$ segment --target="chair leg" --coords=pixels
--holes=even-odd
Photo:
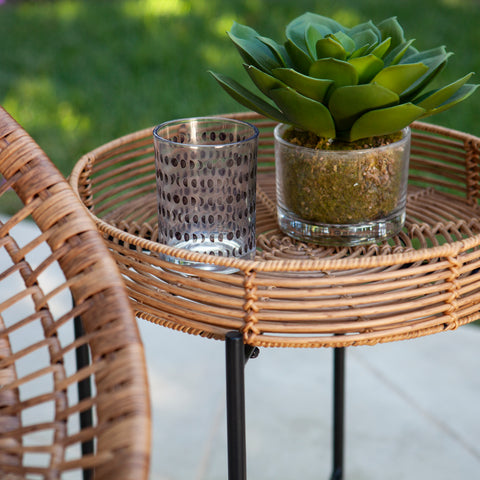
[[[88,348],[86,345],[82,345],[76,349],[76,363],[77,371],[89,365],[90,361]],[[78,391],[79,401],[91,397],[92,393],[90,376],[78,383]],[[92,410],[90,409],[80,412],[80,428],[82,429],[90,427],[93,425],[93,417]],[[80,317],[74,317],[74,331],[75,339],[80,338],[84,333],[82,322]],[[93,439],[82,443],[82,456],[95,453]],[[93,479],[93,472],[90,468],[83,471],[83,480],[89,480]]]
[[[333,391],[333,468],[331,480],[343,480],[344,456],[344,432],[345,400],[345,348],[334,348]]]
[[[249,358],[255,358],[258,354],[258,348],[244,345],[242,333],[237,332],[228,332],[225,340],[226,350],[226,397],[227,419],[228,471],[228,480],[246,480],[246,443],[245,410],[245,386],[244,371],[245,365]]]

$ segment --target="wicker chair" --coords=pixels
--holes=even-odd
[[[28,134],[0,106],[0,205],[6,197],[20,206],[14,216],[0,218],[0,478],[4,480],[78,478],[143,480],[148,476],[150,449],[150,407],[144,352],[135,320],[119,273],[92,221],[62,175]]]

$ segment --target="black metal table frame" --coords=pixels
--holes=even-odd
[[[259,352],[258,348],[243,344],[243,334],[237,331],[228,332],[225,339],[226,367],[226,392],[227,428],[228,480],[247,480],[246,434],[245,403],[245,365],[250,358],[255,358]],[[345,347],[334,348],[333,389],[333,435],[332,439],[333,445],[332,472],[330,480],[343,480],[344,447],[345,364]]]

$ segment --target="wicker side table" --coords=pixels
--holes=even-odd
[[[261,131],[259,149],[257,203],[257,258],[253,261],[213,257],[157,244],[155,176],[152,129],[146,129],[112,141],[83,156],[72,171],[70,183],[94,218],[123,274],[136,315],[157,324],[196,335],[227,340],[227,364],[230,353],[239,385],[243,382],[244,344],[247,348],[247,359],[255,347],[335,347],[336,430],[333,478],[340,479],[342,462],[343,375],[344,347],[402,340],[454,329],[480,318],[480,230],[479,183],[480,139],[460,132],[417,122],[412,128],[412,152],[405,228],[398,236],[379,245],[349,248],[325,248],[294,241],[279,231],[276,222],[273,134],[274,123],[254,113],[224,115],[254,122]],[[224,275],[166,262],[160,259],[159,252],[182,259],[232,266],[238,269],[237,273]],[[231,478],[245,478],[242,462],[231,467],[232,472],[240,470],[240,475]],[[241,416],[242,405],[234,404],[236,414]],[[244,395],[241,389],[232,397]]]

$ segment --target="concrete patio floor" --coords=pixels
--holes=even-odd
[[[464,326],[455,331],[417,339],[368,347],[353,347],[346,350],[346,381],[345,480],[396,480],[480,478],[480,327]],[[151,387],[153,415],[153,435],[151,480],[225,480],[227,476],[224,343],[192,336],[139,320],[140,331],[145,344]],[[261,349],[259,357],[249,361],[246,367],[247,470],[249,480],[330,479],[332,461],[331,430],[333,351],[329,349]]]

